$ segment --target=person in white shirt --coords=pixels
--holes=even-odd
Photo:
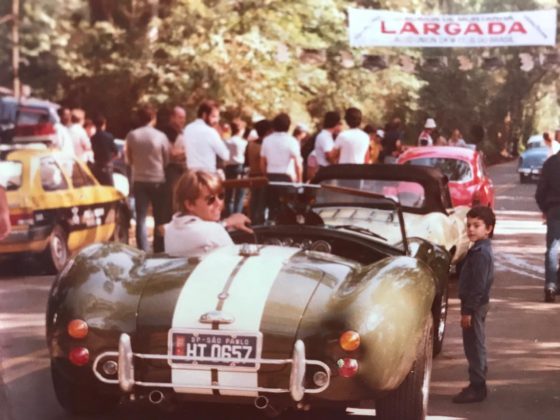
[[[433,131],[437,126],[433,118],[428,118],[425,123],[424,130],[420,134],[418,140],[418,146],[432,146],[434,142],[432,136]]]
[[[11,224],[9,214],[9,209],[7,197],[6,193],[7,183],[7,179],[5,179],[4,175],[0,173],[0,240],[1,240],[8,236],[11,230]]]
[[[359,128],[362,121],[362,114],[360,110],[352,107],[347,109],[344,117],[349,129],[341,132],[337,137],[333,148],[334,154],[337,158],[338,163],[343,164],[363,164],[369,161],[369,149],[370,141],[369,137],[364,131]]]
[[[172,256],[183,257],[200,257],[217,248],[234,244],[226,229],[238,229],[252,233],[249,225],[252,221],[244,215],[239,213],[232,215],[220,222],[220,217],[224,202],[224,194],[220,178],[214,174],[204,171],[197,171],[188,171],[182,175],[177,184],[175,191],[174,202],[177,212],[173,216],[171,222],[166,225],[164,237],[166,253]]]
[[[213,173],[217,171],[216,157],[220,157],[223,161],[228,161],[230,157],[229,151],[226,145],[215,128],[219,121],[220,113],[218,105],[212,101],[204,101],[199,107],[197,113],[197,119],[186,126],[183,133],[183,141],[186,154],[186,165],[189,170],[205,170]]]
[[[74,153],[76,157],[84,161],[93,161],[93,156],[91,142],[83,126],[85,115],[84,111],[80,109],[73,109],[71,115],[71,125],[68,130],[74,147]]]
[[[261,150],[261,169],[271,181],[285,181],[302,182],[302,167],[300,147],[298,141],[288,133],[291,122],[290,117],[285,113],[281,113],[273,119],[273,130],[275,131],[264,139]]]
[[[56,122],[54,126],[55,130],[56,136],[55,146],[62,151],[66,153],[74,156],[74,147],[71,135],[68,128],[71,123],[71,113],[70,109],[65,107],[61,107],[58,111],[60,121]]]
[[[299,143],[294,137],[288,134],[291,122],[289,115],[285,113],[280,113],[274,119],[272,123],[274,132],[263,139],[260,155],[260,163],[261,171],[265,174],[269,181],[276,182],[302,182],[302,177],[303,173],[301,151]],[[269,211],[269,219],[274,220],[280,211],[279,186],[269,185],[266,191],[266,205]]]
[[[245,157],[248,141],[241,137],[245,129],[245,123],[241,120],[236,120],[231,123],[231,128],[232,136],[225,141],[230,153],[230,160],[226,163],[225,170],[225,175],[226,179],[236,179],[243,176],[244,172]],[[241,188],[226,190],[226,215],[242,212],[243,208],[243,202],[245,190]]]
[[[314,150],[317,161],[318,167],[328,166],[331,164],[336,163],[336,156],[332,152],[334,148],[334,137],[340,132],[342,125],[340,114],[335,111],[330,111],[324,114],[323,128],[317,136],[315,140]]]

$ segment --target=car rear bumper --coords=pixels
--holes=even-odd
[[[52,228],[50,226],[28,227],[15,227],[8,236],[8,237],[0,241],[0,254],[31,252],[41,252],[46,249]]]
[[[331,370],[325,363],[318,360],[310,360],[306,359],[304,343],[300,340],[296,341],[291,359],[252,359],[251,361],[260,364],[291,365],[291,370],[288,388],[251,387],[240,385],[226,385],[215,383],[204,385],[198,384],[194,386],[190,384],[159,382],[145,382],[135,379],[134,359],[166,360],[171,364],[183,360],[192,362],[194,360],[202,362],[208,358],[193,358],[186,356],[178,356],[134,353],[132,350],[130,336],[121,333],[118,351],[108,351],[97,356],[93,365],[93,371],[98,380],[107,384],[119,385],[122,392],[129,393],[136,387],[159,388],[180,388],[187,394],[191,390],[200,389],[224,391],[235,391],[243,393],[254,393],[289,394],[295,402],[301,401],[305,394],[317,394],[322,392],[330,386]],[[324,384],[315,388],[304,388],[304,381],[306,370],[310,365],[324,372],[326,380]],[[116,379],[105,377],[98,367],[102,361],[109,359],[116,361],[118,368],[118,375]],[[228,358],[221,361],[234,362],[248,361]],[[212,361],[218,361],[220,358],[212,358]]]

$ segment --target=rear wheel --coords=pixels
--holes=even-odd
[[[45,256],[48,264],[51,270],[57,273],[60,272],[66,263],[69,257],[68,241],[67,234],[63,227],[59,225],[55,225],[51,234],[47,248],[45,252]]]
[[[59,362],[51,360],[51,372],[54,390],[58,401],[65,410],[75,415],[87,415],[102,414],[107,412],[114,408],[119,402],[120,398],[118,395],[104,394],[100,393],[95,387],[89,385],[84,381],[71,380],[69,374],[64,371]]]
[[[384,398],[376,401],[376,412],[377,418],[384,420],[423,420],[426,418],[432,365],[433,341],[433,320],[431,315],[425,327],[421,343],[418,346],[416,360],[413,365],[412,369],[401,385],[394,391]]]
[[[433,353],[434,357],[438,355],[442,351],[446,328],[446,321],[448,310],[448,287],[444,287],[444,289],[441,296],[438,296],[435,302],[434,309],[434,330]]]

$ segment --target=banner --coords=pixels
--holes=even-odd
[[[466,15],[421,15],[379,10],[349,8],[349,37],[351,47],[389,46],[394,47],[484,47],[540,45],[556,46],[556,9],[549,10]]]

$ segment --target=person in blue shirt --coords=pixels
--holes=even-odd
[[[467,214],[467,234],[469,239],[473,244],[464,260],[459,278],[459,296],[461,303],[461,322],[464,352],[468,362],[469,385],[453,398],[453,403],[469,403],[483,401],[487,395],[486,379],[487,363],[485,340],[485,321],[489,305],[489,296],[494,277],[494,262],[491,241],[496,220],[495,215],[491,208],[483,206],[475,206]]]

